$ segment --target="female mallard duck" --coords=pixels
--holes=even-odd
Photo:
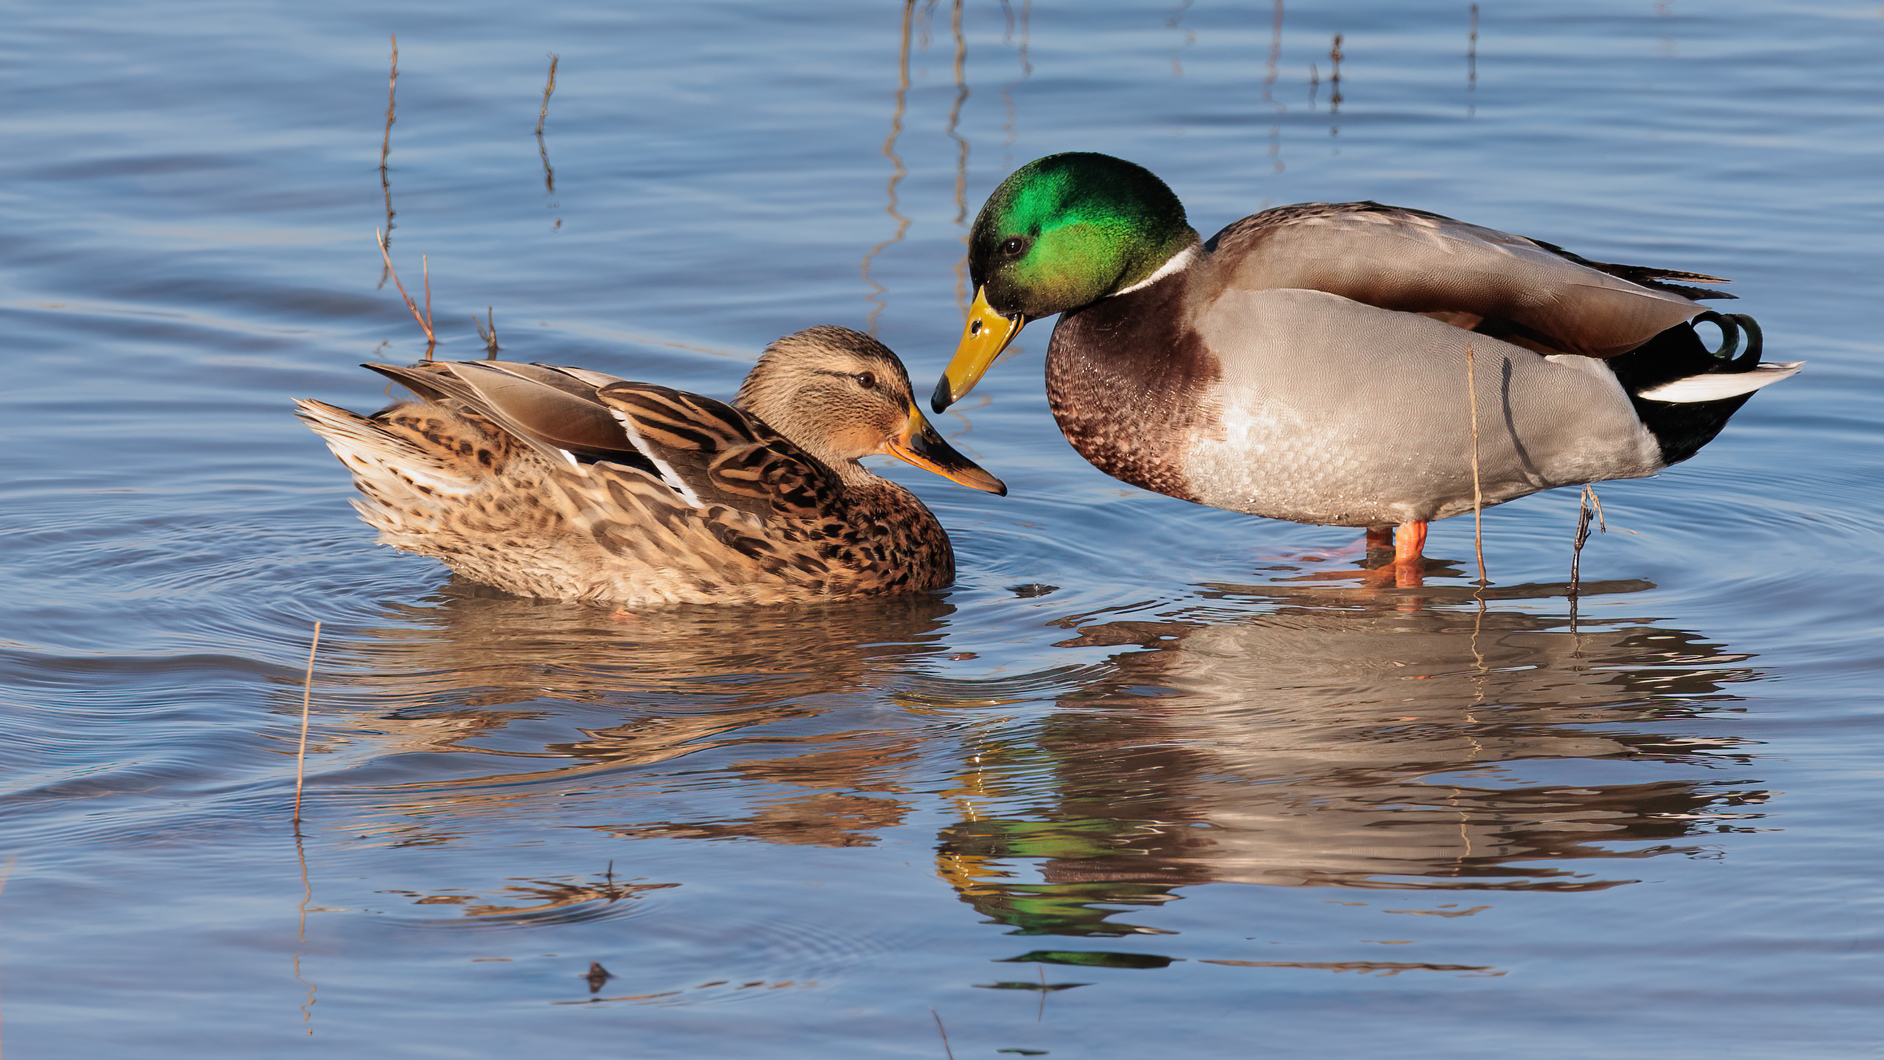
[[[1236,221],[1205,243],[1187,223],[1181,203],[1157,177],[1135,164],[1095,153],[1067,153],[1042,158],[1013,173],[992,195],[971,229],[969,265],[977,291],[960,345],[933,397],[937,412],[962,398],[1028,320],[1059,313],[1045,360],[1052,413],[1072,446],[1099,469],[1134,485],[1215,507],[1306,523],[1367,527],[1370,544],[1384,545],[1399,526],[1395,566],[1402,581],[1417,581],[1427,522],[1473,510],[1475,477],[1486,506],[1558,486],[1649,475],[1692,455],[1712,439],[1754,390],[1794,374],[1799,365],[1759,363],[1759,331],[1750,318],[1706,312],[1695,299],[1728,296],[1668,280],[1716,284],[1716,277],[1589,261],[1552,245],[1422,212],[1368,202],[1285,206]],[[1690,325],[1698,318],[1714,322],[1724,334],[1720,351],[1708,351]],[[1734,357],[1742,331],[1750,349]]]
[[[1003,494],[1006,487],[945,443],[915,407],[904,368],[892,352],[874,339],[842,327],[815,327],[778,340],[761,355],[732,404],[585,370],[493,361],[369,366],[420,396],[366,417],[315,400],[296,401],[300,415],[350,470],[362,495],[354,504],[387,545],[440,559],[463,576],[521,595],[641,604],[782,601],[937,589],[953,580],[952,546],[935,517],[912,493],[863,469],[858,458],[884,452],[977,489]]]

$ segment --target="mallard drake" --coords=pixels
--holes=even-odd
[[[982,208],[970,234],[969,266],[976,293],[958,349],[933,395],[937,412],[963,397],[1027,321],[1060,313],[1046,355],[1046,388],[1054,416],[1073,448],[1106,473],[1140,487],[1215,507],[1304,523],[1366,527],[1370,545],[1395,544],[1398,574],[1417,580],[1427,522],[1474,510],[1474,447],[1483,506],[1559,486],[1650,475],[1699,451],[1756,389],[1794,374],[1800,365],[1760,363],[1760,332],[1750,317],[1707,312],[1696,299],[1733,297],[1692,285],[1726,282],[1706,275],[1592,261],[1543,242],[1420,211],[1366,202],[1289,205],[1245,217],[1203,242],[1168,186],[1139,165],[1096,153],[1066,153],[1035,160],[1005,179]],[[1692,327],[1700,319],[1720,327],[1721,345],[1710,351]]]
[[[366,365],[420,396],[365,417],[319,401],[298,400],[298,413],[353,473],[358,511],[389,546],[437,558],[466,577],[521,595],[626,604],[772,602],[937,589],[953,580],[953,554],[948,538],[933,514],[911,492],[862,468],[858,458],[884,452],[982,491],[1005,493],[1003,484],[949,446],[916,410],[904,366],[889,349],[870,337],[839,327],[814,327],[773,342],[751,370],[733,403],[581,369],[494,361]]]

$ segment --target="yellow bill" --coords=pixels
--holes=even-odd
[[[970,392],[994,360],[1010,343],[1027,321],[1024,316],[1004,317],[988,304],[985,287],[978,290],[973,304],[970,308],[962,337],[955,353],[933,393],[932,406],[937,413],[943,411]]]

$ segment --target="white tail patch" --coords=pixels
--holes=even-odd
[[[1673,403],[1700,403],[1740,396],[1790,377],[1800,370],[1804,362],[1771,363],[1762,361],[1752,371],[1736,373],[1706,373],[1679,379],[1639,392],[1637,396],[1644,399]]]
[[[315,431],[348,469],[361,478],[384,487],[394,486],[405,492],[415,483],[444,494],[463,495],[475,491],[477,484],[454,472],[450,466],[412,441],[389,432],[370,419],[322,402],[296,399],[295,404],[301,418]]]
[[[697,495],[668,462],[660,458],[639,432],[631,417],[618,409],[609,407],[610,414],[621,424],[633,447],[653,464],[663,483],[672,490],[689,506],[695,508],[705,507]]]

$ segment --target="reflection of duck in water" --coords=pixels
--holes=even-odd
[[[1749,318],[1707,313],[1694,299],[1724,297],[1693,285],[1722,281],[1702,275],[1589,261],[1551,245],[1434,215],[1370,202],[1284,206],[1237,221],[1206,242],[1188,225],[1182,204],[1158,178],[1137,165],[1096,153],[1065,153],[1042,158],[1013,173],[992,195],[973,225],[968,260],[977,294],[960,346],[933,396],[937,412],[963,397],[1027,321],[1059,313],[1046,360],[1047,392],[1055,418],[1072,446],[1099,469],[1134,485],[1211,506],[1305,523],[1363,527],[1382,545],[1399,526],[1397,565],[1416,580],[1427,522],[1473,510],[1477,494],[1488,506],[1558,486],[1650,475],[1699,451],[1756,389],[1794,374],[1797,364],[1761,364],[1758,331]],[[1690,323],[1715,321],[1725,335],[1720,352],[1706,350]],[[1751,348],[1734,358],[1743,330]]]
[[[946,444],[915,408],[904,368],[891,351],[870,337],[837,327],[817,327],[777,340],[761,356],[732,404],[585,370],[489,361],[371,367],[405,385],[422,398],[364,417],[318,401],[298,401],[299,413],[350,469],[364,498],[354,503],[386,544],[439,559],[467,577],[520,595],[642,604],[782,601],[937,589],[953,580],[953,552],[939,523],[912,493],[862,468],[860,457],[885,452],[978,489],[1004,493],[1003,485]]]
[[[971,814],[942,833],[943,869],[970,903],[993,917],[1045,933],[1115,934],[1132,928],[1105,923],[1110,904],[1167,901],[1176,886],[1214,881],[1369,888],[1580,890],[1617,885],[1552,862],[1651,855],[1734,814],[1720,807],[1763,797],[1692,779],[1683,763],[1741,759],[1735,742],[1683,724],[1725,698],[1723,686],[1753,675],[1692,634],[1640,625],[1571,634],[1562,621],[1523,613],[1399,612],[1380,608],[1284,610],[1228,625],[1187,619],[1085,625],[1067,646],[1137,645],[1114,658],[1112,675],[1066,696],[1032,739],[983,748],[964,789],[1041,808],[1022,816]],[[1019,859],[1033,860],[1039,883],[1008,879]],[[1049,771],[1051,791],[1014,792],[1016,774],[1038,788]],[[1626,773],[1592,764],[1598,760],[1634,763]]]
[[[618,704],[628,710],[700,703],[727,706],[812,700],[831,695],[864,694],[944,650],[943,629],[956,608],[944,596],[929,594],[731,609],[704,605],[678,605],[662,610],[658,621],[613,622],[612,605],[521,599],[460,578],[452,578],[424,599],[388,602],[380,620],[342,648],[355,683],[373,696],[434,710],[454,705],[529,703],[538,699]]]
[[[413,842],[442,841],[516,818],[561,813],[570,789],[648,791],[670,769],[716,776],[710,820],[677,814],[671,800],[655,800],[660,818],[606,816],[605,830],[631,835],[708,836],[830,846],[869,844],[908,811],[894,778],[919,752],[918,722],[877,709],[914,670],[937,664],[951,603],[935,594],[736,609],[695,605],[667,607],[657,621],[611,622],[610,606],[522,599],[454,578],[429,599],[389,604],[381,622],[353,637],[322,642],[323,706],[338,715],[333,736],[358,748],[343,760],[315,759],[322,789],[364,784],[352,797],[377,803],[387,831]],[[349,772],[363,752],[376,764],[367,778]],[[299,712],[298,684],[283,710]]]

